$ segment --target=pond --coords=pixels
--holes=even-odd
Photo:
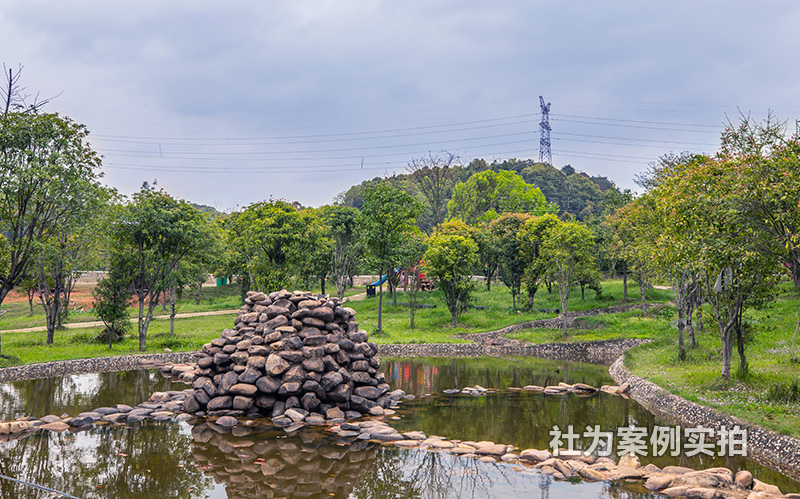
[[[39,432],[21,440],[0,443],[0,475],[38,484],[81,498],[254,498],[258,497],[363,498],[405,497],[452,498],[520,497],[639,498],[657,497],[635,483],[614,482],[584,483],[555,482],[533,470],[522,471],[507,463],[486,463],[442,453],[406,450],[363,441],[346,441],[315,426],[288,434],[265,419],[227,430],[200,420],[145,422],[121,426],[96,426],[89,431],[56,433]],[[548,449],[553,425],[565,429],[572,424],[579,434],[588,425],[609,429],[631,425],[650,429],[662,423],[631,399],[602,393],[590,397],[554,396],[506,389],[512,387],[580,382],[595,386],[612,383],[605,366],[520,358],[383,359],[382,369],[391,385],[417,397],[402,404],[391,424],[400,431],[416,430],[453,439],[501,442],[524,448]],[[146,400],[153,391],[181,390],[187,386],[170,380],[156,371],[137,371],[80,375],[0,384],[0,417],[5,420],[17,417],[71,414],[120,403],[135,405]],[[747,468],[759,479],[777,485],[785,492],[800,492],[800,484],[744,458],[692,458],[642,457],[642,463],[669,464],[700,468],[725,466],[735,470]],[[0,498],[46,498],[54,494],[0,477]],[[476,385],[500,390],[488,395],[443,394],[443,390]],[[586,448],[579,439],[576,448]]]

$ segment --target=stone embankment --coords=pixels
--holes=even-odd
[[[737,426],[747,431],[748,439],[748,456],[795,479],[800,480],[800,440],[765,429],[761,427],[692,402],[670,393],[652,382],[635,375],[626,368],[622,356],[608,369],[615,382],[628,383],[631,387],[631,397],[650,411],[663,419],[689,427],[701,426],[718,430],[722,427],[730,428]]]

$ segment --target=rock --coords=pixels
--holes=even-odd
[[[265,372],[270,375],[277,376],[283,373],[288,370],[292,366],[284,358],[277,354],[272,353],[268,356],[265,366]]]
[[[584,467],[578,470],[579,475],[586,480],[591,481],[602,481],[606,479],[606,475],[599,471],[592,469],[588,467]]]
[[[333,407],[329,409],[328,409],[325,414],[326,418],[331,419],[344,419],[345,415],[343,411],[338,407]]]
[[[661,493],[668,496],[673,497],[685,497],[689,488],[684,486],[678,487],[672,487],[662,490]]]
[[[765,492],[769,494],[782,495],[782,493],[777,486],[765,483],[757,479],[754,479],[752,489],[755,492]]]
[[[737,485],[742,488],[749,489],[753,484],[753,478],[752,473],[746,470],[742,470],[737,472],[734,480]]]
[[[68,424],[60,421],[54,421],[56,422],[51,422],[43,425],[38,428],[45,430],[59,433],[69,429],[71,427]]]
[[[678,466],[667,466],[662,469],[663,473],[681,475],[687,473],[694,472],[695,470],[691,468],[684,467]]]
[[[724,497],[723,493],[719,490],[712,488],[691,488],[686,491],[686,495],[688,498],[711,499],[720,499]]]
[[[207,407],[209,411],[228,409],[232,408],[233,404],[233,397],[226,395],[224,396],[219,396],[212,399],[208,402]]]
[[[528,449],[524,449],[520,454],[520,458],[528,461],[539,462],[544,461],[551,458],[552,456],[550,452],[546,450]]]
[[[258,389],[255,385],[243,383],[237,383],[230,388],[230,393],[236,395],[240,395],[249,397],[253,397],[256,393]]]
[[[235,417],[229,416],[223,416],[218,418],[215,423],[220,426],[227,427],[232,427],[237,425],[238,421]]]
[[[620,458],[619,463],[619,467],[627,467],[636,469],[640,467],[640,460],[636,455],[632,454],[626,454]]]
[[[659,490],[663,489],[668,488],[673,481],[674,477],[669,475],[658,475],[656,476],[652,476],[645,481],[644,487],[650,490]]]

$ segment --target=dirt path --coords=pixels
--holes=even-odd
[[[186,313],[178,313],[175,317],[176,319],[208,316],[234,314],[238,313],[240,309],[232,309],[230,310],[223,310],[202,312]],[[76,329],[102,326],[105,324],[101,321],[91,321],[85,322],[66,324],[63,326],[68,329]],[[0,330],[0,333],[40,332],[46,330],[46,326],[37,326],[39,327],[5,330]],[[153,316],[153,320],[168,320],[170,315]],[[133,323],[138,321],[137,317],[129,320]]]
[[[353,301],[360,301],[366,299],[367,295],[365,291],[364,293],[356,294],[351,296],[345,297],[344,302]]]

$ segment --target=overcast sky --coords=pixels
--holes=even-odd
[[[3,0],[0,5],[0,59],[13,69],[24,64],[23,84],[43,97],[61,94],[45,109],[67,115],[90,128],[92,145],[103,155],[105,182],[127,195],[152,179],[175,196],[228,211],[274,196],[314,206],[330,203],[336,194],[365,179],[404,172],[409,160],[445,150],[463,159],[539,158],[540,94],[551,104],[553,164],[610,177],[619,187],[635,189],[632,176],[665,152],[715,152],[726,116],[735,120],[740,110],[761,119],[769,108],[793,130],[800,115],[800,5],[795,1],[546,2],[542,1],[265,1],[257,2],[157,1]]]

